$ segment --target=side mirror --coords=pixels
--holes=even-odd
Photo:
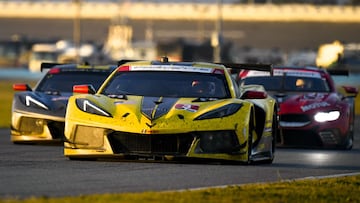
[[[250,90],[246,91],[242,94],[241,99],[264,99],[268,97],[266,96],[268,96],[266,92],[260,91],[259,91]]]
[[[356,97],[358,93],[358,88],[351,86],[342,86],[343,90],[344,90],[346,95],[344,96],[349,97]]]
[[[356,87],[350,86],[342,86],[346,92],[346,93],[351,94],[358,94],[358,89]]]
[[[73,88],[73,93],[89,94],[95,94],[96,92],[95,88],[91,85],[74,85]]]
[[[13,84],[13,90],[18,91],[32,91],[32,89],[28,84],[20,83],[18,84]]]

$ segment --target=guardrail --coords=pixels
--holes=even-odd
[[[66,2],[51,2],[47,1],[33,2],[14,2],[4,1],[0,3],[0,18],[62,18],[66,19],[73,18],[78,15],[83,19],[110,19],[120,15],[132,19],[137,19],[196,20],[215,20],[218,16],[217,14],[218,8],[216,4],[188,3],[151,3],[141,2],[127,3],[105,2],[82,2],[80,6],[72,1]],[[328,22],[360,22],[360,6],[324,6],[305,4],[292,4],[286,5],[264,4],[222,4],[222,19],[232,21],[305,21]]]

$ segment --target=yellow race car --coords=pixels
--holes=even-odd
[[[276,101],[266,93],[263,87],[258,85],[245,86],[240,89],[230,71],[245,68],[259,68],[258,65],[247,65],[235,64],[231,65],[197,62],[170,62],[166,59],[159,61],[135,61],[122,64],[112,73],[97,91],[90,85],[77,85],[73,88],[75,95],[69,98],[65,120],[65,132],[64,155],[71,159],[123,158],[128,159],[155,160],[180,160],[184,159],[234,161],[249,163],[256,161],[267,163],[273,163],[275,149],[277,125],[277,109]],[[271,65],[263,65],[262,69],[271,71]]]

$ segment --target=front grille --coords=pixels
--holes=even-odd
[[[291,127],[303,127],[311,123],[311,122],[310,118],[306,115],[300,114],[286,114],[280,116],[279,125],[281,127],[286,127],[284,128]]]
[[[107,136],[114,152],[115,153],[141,153],[164,154],[170,155],[172,154],[181,155],[185,155],[188,151],[194,139],[194,136],[190,134],[140,134],[120,132],[113,132]]]
[[[197,149],[196,150],[197,153],[230,153],[228,154],[234,153],[239,151],[241,147],[238,140],[236,133],[233,131],[211,131],[209,132],[202,132],[199,137],[200,141]]]
[[[48,122],[48,124],[47,124],[50,131],[53,139],[59,139],[63,140],[64,138],[64,132],[65,124],[64,122],[60,122],[52,121],[53,122]]]
[[[297,122],[302,123],[311,122],[311,120],[308,115],[302,114],[285,114],[280,116],[280,121],[287,122]]]
[[[340,133],[338,129],[333,129],[335,130],[324,131],[319,133],[320,136],[323,142],[324,143],[330,145],[335,145],[341,142],[340,137]]]
[[[295,146],[314,147],[319,147],[323,145],[321,140],[317,134],[313,131],[309,131],[289,130],[282,130],[283,140],[284,145]]]

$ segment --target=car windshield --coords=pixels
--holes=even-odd
[[[241,84],[243,85],[256,84],[263,85],[267,91],[283,91],[306,92],[328,92],[330,91],[329,87],[327,83],[324,79],[319,78],[303,77],[299,77],[285,76],[287,77],[279,76],[260,76],[258,77],[248,77],[242,80]]]
[[[102,72],[80,71],[70,71],[68,72],[62,72],[51,74],[48,73],[42,80],[39,84],[36,89],[36,91],[43,92],[72,92],[73,90],[73,86],[76,85],[86,84],[90,84],[96,89],[98,89],[103,82],[107,77],[110,74],[107,72]]]
[[[186,72],[146,71],[131,71],[129,72],[118,72],[106,86],[102,92],[102,94],[109,95],[135,95],[159,97],[159,96],[168,97],[191,97],[222,98],[226,98],[230,97],[230,93],[226,84],[225,76],[221,74],[215,74]]]

